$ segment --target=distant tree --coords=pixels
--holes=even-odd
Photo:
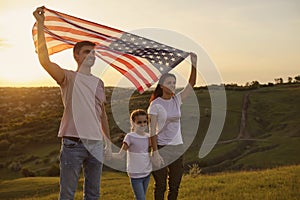
[[[260,87],[260,83],[257,81],[252,81],[250,85],[250,88],[255,89],[259,88]]]
[[[231,90],[237,90],[242,87],[238,86],[236,83],[232,83],[230,84],[226,84],[225,87],[226,89]]]
[[[295,77],[294,78],[296,82],[300,82],[300,75],[299,75]]]
[[[283,79],[281,78],[275,78],[274,81],[275,79],[275,84],[282,84],[283,83]]]
[[[293,78],[292,77],[288,77],[288,83],[292,83]]]

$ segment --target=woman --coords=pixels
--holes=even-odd
[[[184,100],[189,94],[191,92],[196,81],[196,69],[197,57],[195,53],[190,53],[192,67],[188,85],[183,90],[177,94],[173,94],[175,93],[176,78],[175,75],[169,73],[162,75],[155,90],[154,91],[150,99],[150,105],[148,109],[148,112],[150,120],[150,132],[154,166],[158,169],[152,173],[155,181],[154,194],[155,200],[164,200],[164,195],[166,188],[167,178],[169,183],[168,198],[170,200],[177,199],[180,184],[183,173],[183,160],[182,156],[183,152],[183,142],[181,133],[180,120],[181,115],[180,106]]]

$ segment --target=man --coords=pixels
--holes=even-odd
[[[103,81],[91,74],[91,68],[94,64],[95,60],[94,43],[88,41],[84,41],[76,43],[73,49],[73,55],[78,66],[76,71],[62,69],[59,65],[50,61],[49,55],[47,49],[45,35],[43,27],[45,18],[43,7],[39,7],[33,13],[37,23],[37,38],[38,46],[37,50],[40,63],[43,67],[60,86],[64,107],[64,111],[59,130],[58,137],[62,137],[62,142],[60,160],[60,199],[74,199],[74,196],[82,166],[84,177],[84,199],[92,200],[100,198],[100,179],[102,171],[103,155],[103,137],[106,145],[105,150],[106,157],[110,157],[111,153],[110,133],[105,108],[105,103],[106,99],[104,91],[104,86]]]

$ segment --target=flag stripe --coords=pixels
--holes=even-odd
[[[132,82],[136,88],[137,88],[139,92],[144,92],[144,88],[142,86],[138,81],[139,80],[135,78],[134,75],[131,74],[130,71],[125,70],[116,65],[111,62],[107,60],[102,56],[97,53],[96,52],[97,57],[98,57],[102,60],[107,63],[118,71]]]
[[[109,45],[110,43],[107,39],[101,36],[78,30],[65,27],[55,26],[48,26],[47,28],[51,30],[51,34],[53,37],[53,35],[57,36],[64,35],[64,36],[67,40],[68,38],[74,41],[81,40],[87,40],[91,41],[92,40],[98,44]],[[37,30],[33,30],[34,38],[36,41],[37,39]],[[47,36],[46,37],[47,39]]]
[[[108,31],[104,29],[99,29],[94,27],[90,27],[83,24],[82,25],[76,24],[75,24],[72,22],[66,20],[66,21],[63,22],[49,21],[49,23],[45,24],[48,26],[46,27],[54,26],[58,26],[65,27],[64,24],[67,23],[68,23],[68,25],[67,27],[71,30],[77,30],[79,29],[85,32],[92,34],[101,36],[107,40],[113,41],[113,40],[118,37],[115,37],[107,35],[110,32],[106,32]],[[97,31],[101,31],[102,32],[97,32]],[[115,36],[119,36],[119,33],[118,35]]]
[[[101,40],[105,41],[109,40],[107,38],[102,36],[99,34],[90,33],[85,31],[83,31],[76,29],[72,29],[68,27],[64,27],[56,25],[51,25],[53,26],[47,26],[49,30],[50,29],[53,32],[58,34],[59,33],[63,32],[65,35],[66,33],[69,34],[85,36],[98,39]]]
[[[95,34],[94,37],[90,37],[90,36],[73,33],[68,33],[66,34],[65,32],[61,31],[51,31],[51,35],[57,37],[58,37],[63,34],[65,34],[64,38],[67,40],[74,41],[79,41],[88,40],[92,42],[94,42],[98,44],[106,45],[110,44],[106,41],[98,38],[96,38]]]
[[[136,69],[138,68],[132,65],[132,64],[125,60],[120,56],[116,56],[109,52],[100,52],[101,55],[106,57],[109,58],[110,58],[111,63],[113,63],[118,62],[118,66],[123,66],[122,70],[123,69],[126,69],[126,71],[130,72],[131,75],[133,75],[139,79],[148,87],[148,86],[150,87],[151,85],[147,79]]]
[[[146,79],[152,80],[153,81],[149,81],[153,83],[157,81],[158,80],[157,77],[162,74],[152,65],[152,64],[148,62],[148,60],[142,58],[140,59],[136,59],[135,57],[128,54],[121,54],[117,52],[113,52],[117,54],[117,56],[122,56],[122,58],[131,63],[133,64],[135,68],[141,70],[139,71],[143,71],[140,73],[146,74],[144,75],[150,77]],[[112,51],[109,52],[112,53]]]
[[[128,54],[124,54],[123,56],[128,58],[132,60],[138,64],[142,69],[144,69],[154,82],[157,81],[157,75],[154,74],[153,70],[151,71],[147,65],[142,62],[138,59],[133,56],[132,56]],[[154,71],[159,71],[155,69],[157,68],[154,68]]]
[[[138,59],[133,56],[132,56],[129,54],[120,53],[115,51],[111,51],[109,52],[117,54],[115,56],[119,57],[122,56],[122,58],[133,65],[134,65],[133,68],[140,69],[144,71],[149,78],[150,79],[152,79],[152,83],[153,82],[157,81],[157,75],[158,77],[161,73],[154,67],[150,67],[153,65],[146,60],[147,59]],[[128,68],[131,69],[133,69],[132,68]],[[99,47],[98,49],[100,49]]]
[[[47,43],[53,41],[57,41],[58,40],[62,42],[67,41],[73,41],[72,43],[80,41],[89,39],[89,41],[93,42],[99,45],[105,45],[110,44],[102,40],[95,37],[90,37],[83,35],[84,36],[79,35],[69,34],[65,34],[64,39],[58,39],[60,34],[64,32],[58,31],[60,32],[51,32],[51,34],[45,33],[45,37],[47,44],[48,48],[48,49],[52,47]],[[37,35],[35,35],[34,38],[35,41],[37,41]]]
[[[67,14],[56,11],[55,11],[47,8],[45,9],[49,11],[49,15],[53,14],[61,17],[65,19],[67,19],[71,20],[75,22],[82,23],[95,27],[101,28],[117,33],[123,33],[123,31],[113,28],[103,25],[97,24],[97,23],[85,20],[82,19],[74,16],[71,16]]]
[[[145,71],[149,77],[150,78],[154,81],[158,80],[155,78],[161,73],[155,68],[151,67],[152,65],[145,59],[138,59],[133,56],[129,55],[130,54],[119,53],[114,51],[114,52],[117,55],[115,56],[120,56],[128,62],[133,63],[138,70],[140,68]],[[109,51],[112,53],[113,51]],[[148,69],[151,68],[152,70]],[[130,69],[132,69],[131,67]]]
[[[50,12],[48,16],[49,20],[45,21],[48,23],[53,23],[57,21],[59,22],[68,23],[68,24],[78,28],[83,28],[87,30],[91,30],[95,32],[96,33],[100,33],[107,36],[108,37],[114,37],[112,36],[119,37],[122,33],[123,35],[123,31],[122,31],[108,27],[103,25],[97,24],[96,23],[80,19],[81,18],[72,17],[65,14],[60,13],[56,11],[53,11],[53,13]]]

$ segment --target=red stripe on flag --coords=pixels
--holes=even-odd
[[[99,58],[105,62],[107,63],[118,71],[123,75],[129,79],[135,86],[140,93],[144,92],[144,89],[143,88],[137,80],[129,73],[125,70],[119,67],[108,61],[101,56],[100,56],[97,54],[96,54],[98,58]]]
[[[92,33],[91,33],[87,31],[83,31],[79,30],[66,27],[56,26],[48,26],[46,27],[52,31],[60,31],[68,33],[76,34],[76,35],[89,37],[102,40],[104,41],[108,41],[109,40],[105,37],[103,37],[99,35]]]
[[[52,47],[50,47],[52,48],[47,50],[49,51],[48,54],[51,55],[55,53],[63,51],[69,49],[73,47],[73,45],[65,43],[60,44]]]
[[[91,33],[97,35],[102,35],[105,40],[116,38],[111,35],[107,35],[107,34],[103,32],[108,31],[112,31],[108,29],[98,26],[90,25],[84,22],[83,20],[79,21],[82,25],[75,24],[71,22],[66,21],[59,17],[53,16],[46,16],[45,19],[46,22],[53,22],[53,24],[57,23],[57,26],[60,27],[73,30],[82,30],[91,34]],[[62,26],[61,26],[56,22],[59,22],[67,25],[66,27]],[[55,25],[47,25],[47,28],[51,30],[50,27]],[[115,32],[118,34],[122,34],[124,32]],[[101,30],[102,28],[102,32],[99,32],[99,28]],[[69,30],[65,32],[70,32],[70,30]],[[95,29],[97,30],[94,30]]]
[[[126,66],[130,69],[130,71],[134,72],[144,83],[148,87],[152,86],[151,85],[148,80],[146,80],[144,76],[138,71],[137,70],[135,67],[128,62],[124,60],[120,57],[115,56],[112,54],[108,52],[99,52],[104,56],[106,56],[111,58],[121,63]],[[122,57],[122,54],[121,55]]]
[[[84,20],[80,18],[72,16],[56,11],[46,8],[44,9],[47,10],[50,12],[56,14],[54,15],[58,15],[66,19],[72,20],[78,22],[93,26],[100,28],[106,29],[110,31],[112,31],[118,33],[123,33],[123,31],[113,28],[103,25],[98,24],[90,21]]]
[[[123,56],[128,58],[135,62],[136,63],[145,70],[150,77],[151,77],[153,81],[157,81],[158,80],[156,75],[146,66],[148,65],[146,65],[138,59],[135,57],[128,54],[123,54]]]

